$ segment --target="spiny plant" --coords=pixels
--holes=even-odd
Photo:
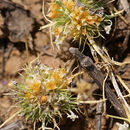
[[[100,1],[97,2],[93,0],[79,0],[81,1],[75,0],[51,0],[51,2],[49,4],[48,14],[46,16],[44,13],[44,8],[43,11],[44,17],[47,18],[45,19],[51,23],[40,28],[43,29],[50,26],[51,30],[51,35],[52,33],[55,37],[55,41],[54,42],[59,49],[60,47],[60,45],[63,44],[65,39],[71,37],[75,40],[80,39],[80,41],[87,39],[93,38],[97,38],[100,36],[104,37],[103,36],[101,32],[105,31],[107,34],[110,31],[112,23],[110,19],[111,16],[108,15],[104,13],[104,9],[102,6],[102,2]]]
[[[73,110],[77,110],[76,104],[77,106],[76,100],[72,95],[68,88],[69,85],[75,75],[69,74],[68,73],[64,68],[59,68],[53,69],[55,68],[47,67],[46,65],[38,63],[39,64],[32,65],[32,63],[30,63],[30,65],[25,67],[24,69],[25,75],[20,75],[23,77],[23,81],[20,83],[13,81],[11,84],[13,92],[14,99],[15,99],[18,104],[19,102],[20,108],[21,108],[20,113],[25,116],[27,120],[31,119],[35,123],[40,121],[42,124],[41,128],[44,130],[44,129],[48,129],[47,127],[48,123],[52,123],[54,126],[54,128],[58,128],[59,130],[56,119],[57,117],[62,118],[62,115],[65,114],[74,121],[78,116],[74,114]]]

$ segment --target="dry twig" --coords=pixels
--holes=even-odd
[[[101,119],[103,108],[103,103],[98,103],[96,109],[96,129],[94,130],[100,130],[101,128]]]

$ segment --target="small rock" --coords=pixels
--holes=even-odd
[[[5,72],[10,75],[13,75],[17,73],[17,71],[21,68],[22,64],[23,63],[21,58],[16,56],[14,56],[10,58],[7,62],[5,66]]]
[[[37,48],[42,48],[43,46],[48,44],[49,43],[49,39],[47,35],[43,33],[39,32],[37,33],[36,34],[36,39],[34,40]]]
[[[0,99],[1,104],[1,108],[7,109],[8,107],[9,109],[10,103],[9,98],[6,96],[4,96],[4,97]]]
[[[25,34],[28,36],[30,32],[31,32],[33,27],[32,26],[33,22],[34,22],[32,18],[27,16],[27,15],[26,11],[25,11],[18,9],[14,11],[12,13],[11,11],[11,16],[7,18],[6,25],[8,26],[9,34],[9,39],[13,42],[17,42],[21,41],[19,42],[24,42],[25,40]]]
[[[28,37],[30,36],[31,38],[31,33],[33,30],[34,26],[33,26],[35,23],[36,22],[34,18],[30,12],[29,10],[24,9],[24,7],[9,0],[3,0],[1,1],[0,2],[0,8],[1,14],[6,14],[1,16],[5,17],[4,18],[4,24],[3,31],[6,35],[6,37],[8,37],[10,41],[15,43],[16,42],[25,42],[25,33]]]
[[[15,50],[12,50],[11,56],[20,56],[21,54],[19,50],[17,49],[13,49]]]

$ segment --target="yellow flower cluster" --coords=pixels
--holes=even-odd
[[[99,25],[102,20],[103,19],[99,16],[95,14],[96,15],[90,15],[89,11],[84,9],[83,7],[77,7],[79,8],[75,8],[75,10],[70,14],[73,20],[74,21],[72,21],[79,31],[80,29],[80,28],[89,24],[92,25],[90,24],[94,24]]]
[[[56,10],[60,9],[60,6],[57,4],[53,2],[55,1],[51,0],[53,1],[49,4],[49,12],[50,12],[47,16],[53,19],[54,18],[61,16],[60,15],[58,11]]]
[[[51,0],[51,3],[49,5],[49,13],[50,14],[46,15],[52,19],[57,18],[62,15],[57,11],[61,8],[60,7],[56,2],[55,0]],[[65,6],[68,10],[69,8],[69,11],[73,11],[75,5],[73,1],[71,0],[63,0],[63,3],[62,1],[64,8]]]
[[[24,78],[27,80],[25,80],[25,84],[21,86],[25,86],[24,87],[25,98],[28,100],[32,100],[33,102],[38,101],[42,103],[48,102],[47,101],[47,97],[48,99],[47,95],[48,95],[50,91],[52,91],[56,89],[66,89],[68,85],[70,82],[70,78],[66,77],[67,73],[67,72],[64,68],[60,68],[54,69],[48,67],[44,65],[40,67],[42,67],[42,68],[41,72],[34,73],[32,72],[37,70],[35,70],[36,68],[30,70],[32,71],[28,72],[28,76]]]
[[[77,6],[75,1],[73,0],[52,0],[50,4],[49,5],[49,14],[47,16],[51,19],[55,21],[56,25],[53,26],[53,33],[56,37],[55,44],[59,45],[62,44],[66,37],[71,37],[76,38],[80,35],[86,36],[87,32],[87,27],[89,26],[93,26],[97,29],[103,19],[102,17],[96,14],[91,14],[88,8],[80,6]]]

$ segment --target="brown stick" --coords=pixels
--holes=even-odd
[[[101,130],[101,120],[103,108],[103,103],[101,102],[99,103],[97,103],[96,110],[96,126],[95,130]]]
[[[70,52],[71,53],[77,57],[80,63],[83,68],[94,80],[102,92],[103,88],[102,87],[103,85],[104,78],[103,76],[100,72],[98,69],[97,71],[97,69],[92,60],[92,59],[87,56],[84,55],[76,48],[71,47],[69,50]],[[105,91],[107,99],[109,100],[115,109],[119,114],[121,116],[126,118],[127,117],[124,109],[122,105],[118,99],[117,98],[115,94],[114,92],[113,94],[113,92],[107,83],[105,85]]]

